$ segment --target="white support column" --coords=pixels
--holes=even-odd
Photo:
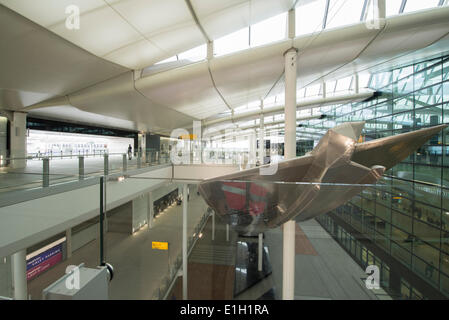
[[[263,165],[264,163],[265,148],[264,141],[264,115],[265,114],[261,113],[260,118],[259,138],[259,161],[260,165]]]
[[[202,162],[202,156],[201,158],[202,150],[202,132],[201,121],[193,121],[193,132],[194,138],[193,143],[194,145],[192,149],[192,153],[195,155],[193,161],[194,164],[201,164]]]
[[[18,112],[14,112],[12,118],[10,129],[10,158],[12,158],[11,165],[12,168],[24,168],[26,165],[27,145],[26,128],[26,113]]]
[[[262,271],[263,265],[263,233],[259,233],[258,238],[258,271]]]
[[[354,85],[355,91],[355,92],[357,95],[360,91],[360,88],[359,75],[357,74],[355,74],[354,79],[355,87]]]
[[[386,17],[386,0],[379,0],[377,1],[378,5],[379,19],[385,19]]]
[[[252,163],[255,164],[256,164],[257,160],[257,133],[256,129],[253,130],[252,149]]]
[[[229,224],[226,224],[226,241],[229,241]]]
[[[294,8],[288,11],[288,38],[290,39],[294,39],[296,35],[296,19],[295,10]]]
[[[71,258],[72,254],[72,231],[70,228],[66,230],[66,257],[67,259]]]
[[[148,212],[148,227],[149,229],[153,228],[154,224],[154,198],[151,192],[150,192],[148,196],[148,207],[149,205]]]
[[[13,267],[13,271],[14,293],[14,300],[27,300],[28,296],[26,266],[26,249],[18,252],[12,255]]]
[[[322,92],[323,90],[322,96],[324,100],[327,96],[327,86],[325,80],[322,84]]]
[[[183,188],[183,202],[182,200],[183,208],[183,218],[182,241],[182,251],[183,275],[182,277],[183,281],[182,288],[182,292],[183,300],[188,300],[188,290],[187,286],[188,282],[188,263],[187,258],[188,260],[187,251],[187,220],[188,200],[187,202],[188,194],[188,185],[184,183]]]
[[[296,95],[297,73],[297,50],[294,48],[290,48],[285,54],[285,126],[284,149],[284,159],[292,159],[296,157]],[[295,220],[287,221],[283,226],[283,274],[282,297],[283,300],[294,300],[295,268]]]

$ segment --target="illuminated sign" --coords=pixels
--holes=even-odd
[[[30,280],[47,270],[61,261],[62,261],[62,243],[57,245],[31,258],[27,260],[27,280]]]
[[[197,139],[197,135],[195,134],[186,134],[188,135],[183,135],[179,136],[179,139],[186,140],[193,140]]]
[[[168,250],[168,242],[154,242],[153,240],[152,245],[152,249],[161,250]]]

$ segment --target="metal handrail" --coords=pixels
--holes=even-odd
[[[167,299],[168,295],[172,289],[178,277],[179,271],[182,266],[182,251],[176,258],[173,265],[169,266],[169,270],[161,281],[161,285],[154,291],[153,295],[153,299],[157,300],[161,299],[163,300]],[[196,225],[194,233],[197,235],[195,236],[190,236],[188,240],[188,252],[187,256],[190,256],[191,252],[192,252],[195,245],[199,238],[199,234],[203,231],[208,219],[211,215],[211,211],[207,210],[206,211],[201,218],[200,222]]]

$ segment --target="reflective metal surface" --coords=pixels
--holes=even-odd
[[[275,171],[268,165],[206,180],[200,184],[199,191],[207,203],[226,222],[242,235],[255,235],[269,228],[274,228],[292,219],[303,221],[334,209],[343,204],[359,193],[368,185],[376,183],[385,171],[406,158],[433,136],[439,133],[446,125],[437,126],[362,143],[357,143],[365,122],[354,122],[340,125],[329,130],[323,137],[313,151],[302,157],[279,162]],[[263,174],[273,170],[273,174]]]

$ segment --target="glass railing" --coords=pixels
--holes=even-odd
[[[148,171],[130,171],[128,167],[125,175],[119,163],[108,168],[117,172],[106,177],[100,173],[105,169],[98,165],[98,176],[89,177],[91,184],[73,192],[58,193],[43,201],[44,194],[29,200],[26,204],[0,205],[0,219],[8,216],[9,226],[2,224],[0,246],[0,292],[0,297],[15,297],[13,263],[16,252],[12,249],[14,243],[26,243],[27,283],[27,298],[42,299],[50,286],[66,275],[67,268],[83,264],[88,268],[95,268],[105,262],[114,266],[114,278],[109,284],[108,299],[191,299],[282,299],[283,257],[283,224],[295,218],[296,254],[302,257],[302,264],[313,265],[313,259],[325,259],[327,263],[335,265],[335,277],[329,277],[329,283],[306,283],[313,292],[307,293],[296,287],[295,295],[309,296],[335,286],[345,287],[350,297],[357,298],[376,299],[376,295],[359,279],[366,278],[365,271],[354,260],[335,258],[345,256],[344,251],[314,219],[348,200],[362,190],[389,188],[383,184],[356,184],[343,181],[332,183],[287,182],[268,177],[261,181],[217,181],[211,182],[178,180],[174,177],[148,175]],[[313,268],[296,268],[294,274],[306,282],[319,276],[328,277]],[[335,299],[343,297],[337,291],[323,298]],[[189,285],[184,289],[185,269]],[[78,179],[67,173],[65,178]],[[200,194],[199,183],[205,198]],[[30,217],[36,218],[31,225]]]

